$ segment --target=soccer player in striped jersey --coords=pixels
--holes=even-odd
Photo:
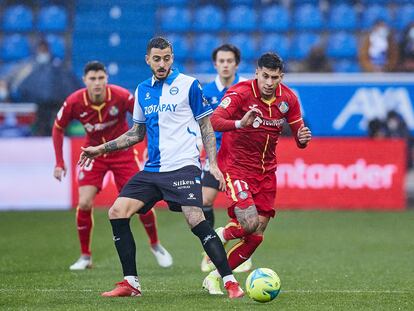
[[[59,182],[66,173],[66,166],[64,162],[62,150],[64,130],[72,120],[79,120],[83,125],[86,132],[86,146],[95,146],[119,136],[128,129],[126,118],[127,112],[133,113],[134,98],[129,91],[121,87],[109,84],[105,66],[101,62],[93,61],[85,64],[83,80],[86,86],[70,95],[66,100],[57,115],[52,133],[56,159],[56,165],[54,171],[54,176]],[[112,171],[118,191],[120,191],[124,185],[139,169],[134,148],[129,148],[124,150],[96,159],[88,166],[81,169],[78,174],[79,197],[76,218],[78,234],[81,251],[81,256],[75,263],[70,266],[70,270],[84,270],[92,267],[91,238],[93,223],[92,211],[94,198],[101,189],[104,177],[108,171]],[[150,241],[150,248],[160,266],[165,267],[171,266],[173,262],[170,253],[159,243],[156,222],[156,217],[152,210],[145,214],[140,214],[139,218],[143,224]]]
[[[275,216],[274,203],[276,192],[276,147],[284,122],[288,123],[299,148],[306,148],[311,139],[311,130],[304,125],[297,97],[292,90],[281,82],[283,77],[283,60],[275,53],[265,53],[259,58],[256,70],[256,78],[238,84],[229,89],[211,118],[214,130],[223,132],[222,142],[218,155],[218,164],[227,181],[227,196],[233,202],[228,209],[228,213],[231,219],[227,227],[215,230],[224,244],[231,239],[239,241],[228,253],[229,264],[232,269],[237,267],[251,256],[263,240],[264,232],[271,218]],[[216,285],[219,274],[216,270],[211,272],[204,280],[203,285],[209,290],[210,294],[215,294],[219,289]]]
[[[98,156],[127,148],[143,140],[146,133],[148,140],[148,159],[143,170],[135,175],[124,187],[109,211],[109,216],[113,232],[115,245],[123,268],[124,280],[116,284],[115,289],[101,294],[106,297],[141,296],[141,288],[139,283],[135,256],[136,251],[134,239],[129,224],[130,217],[136,213],[146,213],[157,201],[166,200],[171,210],[182,212],[191,230],[199,239],[204,249],[217,268],[230,298],[240,298],[245,294],[235,279],[229,266],[224,248],[217,234],[205,219],[202,208],[201,171],[199,153],[197,145],[198,133],[201,133],[203,143],[210,160],[210,172],[219,182],[221,190],[225,188],[224,178],[217,165],[216,158],[216,144],[214,132],[208,116],[213,112],[203,95],[201,86],[196,79],[180,73],[177,68],[172,68],[173,60],[173,51],[171,43],[162,37],[155,37],[149,41],[145,58],[153,73],[152,77],[139,84],[135,93],[135,103],[133,116],[134,124],[129,131],[113,140],[95,147],[84,148],[79,161],[80,166],[86,165]]]

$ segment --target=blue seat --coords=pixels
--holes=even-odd
[[[202,7],[195,10],[193,25],[193,29],[197,31],[217,31],[221,29],[223,25],[224,18],[224,14],[223,10],[218,7],[212,5],[208,5]]]
[[[190,1],[188,0],[163,0],[159,2],[163,5],[174,5],[176,6],[181,5],[185,5],[189,4]]]
[[[14,34],[4,37],[3,40],[0,52],[0,58],[6,61],[13,61],[22,59],[26,58],[30,56],[30,46],[28,40],[25,36],[18,34]]]
[[[254,74],[257,64],[256,60],[254,61],[250,61],[242,60],[239,65],[238,68],[238,73],[239,73],[245,78],[251,79]],[[259,56],[258,54],[257,59]]]
[[[254,39],[251,35],[245,34],[236,34],[236,35],[229,37],[229,42],[239,48],[241,52],[241,57],[244,59],[249,60],[253,59],[257,57],[256,52],[256,43]]]
[[[332,7],[329,13],[329,22],[328,24],[330,29],[335,30],[356,30],[359,26],[357,13],[355,9],[351,6],[344,3]]]
[[[185,60],[188,56],[190,54],[191,46],[190,40],[188,36],[189,35],[183,34],[184,35],[174,34],[170,34],[172,35],[167,35],[167,39],[172,43],[173,47],[174,59],[178,61]]]
[[[193,70],[195,73],[206,74],[215,74],[216,72],[216,71],[212,62],[213,61],[202,61],[198,62],[195,62]]]
[[[331,63],[333,63],[333,71],[336,72],[345,72],[352,73],[361,72],[361,69],[357,61],[355,60],[345,59],[341,59],[343,60],[335,60]]]
[[[60,59],[64,59],[65,55],[65,42],[63,38],[63,37],[51,34],[46,35],[46,40],[50,48],[51,52],[51,54],[55,57]]]
[[[414,4],[410,3],[412,4],[407,4],[400,7],[396,9],[396,16],[398,16],[398,17],[395,22],[395,24],[396,28],[402,30],[406,28],[411,22],[414,22]]]
[[[294,15],[294,26],[299,30],[317,30],[322,29],[323,23],[324,25],[323,17],[321,12],[317,6],[312,4],[303,4],[296,8]]]
[[[41,31],[65,31],[67,26],[67,13],[64,7],[54,5],[41,8],[38,17],[38,21],[37,28]]]
[[[312,47],[320,43],[320,37],[318,34],[312,33],[301,33],[293,37],[292,42],[291,52],[290,56],[293,58],[298,59],[304,59],[309,53]]]
[[[362,27],[365,29],[372,27],[375,22],[379,20],[383,20],[384,21],[388,24],[392,24],[392,14],[390,10],[385,6],[377,5],[379,4],[375,4],[370,6],[366,7],[362,14]]]
[[[240,4],[251,6],[255,5],[254,4],[254,0],[229,0],[230,4],[234,6],[237,5],[242,5]]]
[[[211,51],[216,47],[217,47],[222,44],[222,39],[217,36],[210,34],[202,34],[199,36],[197,36],[196,41],[194,44],[193,49],[193,53],[192,55],[195,60],[210,60],[211,58]]]
[[[268,52],[274,52],[276,53],[284,59],[285,59],[289,58],[290,54],[290,41],[288,36],[272,33],[274,34],[269,34],[263,35],[263,39],[259,42],[258,46],[260,47],[260,53],[262,54]]]
[[[260,26],[261,30],[268,31],[288,31],[290,27],[290,13],[284,6],[274,5],[267,8],[266,7],[262,9],[261,19]]]
[[[17,5],[13,6],[7,7],[4,13],[2,27],[4,31],[31,31],[33,27],[33,14],[30,8],[24,5]]]
[[[227,24],[226,22],[227,28],[231,31],[254,31],[256,27],[256,21],[257,17],[256,12],[254,9],[247,6],[239,5],[241,6],[236,6],[228,10],[227,19]]]
[[[161,14],[162,14],[161,23],[161,28],[165,31],[186,31],[191,29],[191,15],[189,9],[187,8],[170,7],[168,8],[162,9]]]
[[[347,57],[352,58],[356,58],[357,54],[358,46],[356,37],[352,34],[344,32],[340,32],[331,35],[328,40],[327,50],[327,54],[329,57],[342,58]]]

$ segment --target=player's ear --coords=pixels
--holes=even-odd
[[[149,55],[145,55],[145,60],[148,66],[149,64],[150,66],[149,59],[150,61]]]

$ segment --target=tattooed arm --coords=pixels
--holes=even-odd
[[[225,190],[225,183],[223,175],[219,169],[217,164],[216,155],[216,140],[214,131],[208,116],[206,116],[198,121],[199,123],[202,137],[204,148],[208,157],[210,166],[210,172],[219,182],[219,187],[221,190]]]
[[[81,148],[83,152],[81,154],[77,165],[84,166],[84,165],[88,166],[91,161],[95,158],[103,154],[119,150],[125,149],[136,144],[140,142],[144,139],[146,132],[146,128],[145,124],[137,124],[135,123],[131,129],[117,138],[104,144],[97,146],[90,146],[86,148],[82,147]]]

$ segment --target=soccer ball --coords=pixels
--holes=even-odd
[[[250,273],[246,280],[246,290],[249,297],[254,300],[262,303],[271,301],[276,298],[280,291],[281,285],[280,279],[278,275],[272,270],[268,268],[257,268]]]

